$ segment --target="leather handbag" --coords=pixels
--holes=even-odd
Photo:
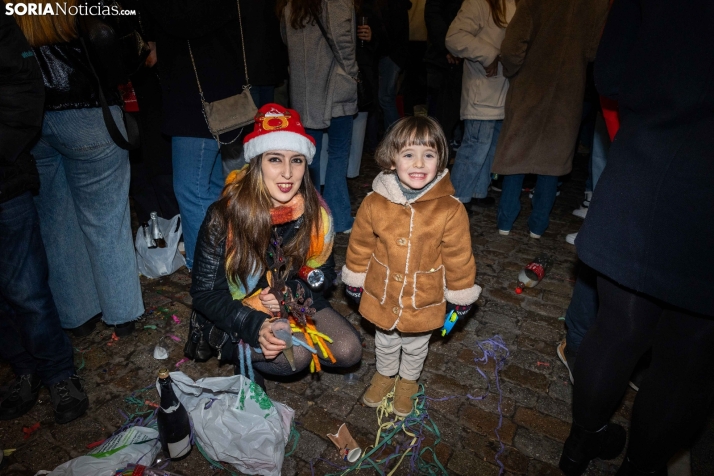
[[[257,112],[257,108],[250,93],[251,86],[249,81],[246,58],[240,6],[240,1],[236,0],[238,12],[244,67],[246,82],[241,93],[221,100],[210,102],[206,102],[200,82],[190,43],[187,39],[192,65],[195,73],[205,119],[210,132],[219,145],[225,145],[236,141],[242,134],[238,134],[232,141],[225,143],[220,142],[219,135],[237,129],[252,123]]]
[[[193,311],[189,323],[189,331],[187,340],[184,349],[184,355],[188,358],[200,362],[204,362],[210,359],[213,355],[213,350],[210,345],[206,336],[210,334],[210,329],[206,329],[206,324],[212,324],[199,317],[195,310]]]

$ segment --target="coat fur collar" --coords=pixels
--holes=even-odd
[[[401,205],[410,204],[419,201],[430,200],[453,195],[455,191],[449,179],[447,178],[449,171],[446,169],[439,173],[431,183],[422,190],[422,192],[413,199],[407,200],[400,188],[395,179],[395,174],[390,173],[380,172],[374,180],[372,185],[373,191],[384,197],[391,202]]]

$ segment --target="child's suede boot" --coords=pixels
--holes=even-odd
[[[393,405],[393,411],[398,416],[405,417],[411,413],[413,406],[412,396],[418,392],[418,385],[416,380],[410,380],[399,377],[400,378],[396,381]]]
[[[395,381],[394,377],[388,377],[384,376],[377,371],[372,378],[370,387],[368,388],[363,397],[363,403],[369,407],[378,407],[386,395],[393,389]]]

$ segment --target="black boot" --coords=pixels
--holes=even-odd
[[[612,423],[595,432],[586,430],[573,422],[569,436],[565,443],[559,466],[566,476],[579,476],[584,473],[592,459],[598,458],[606,460],[616,458],[624,448],[626,440],[626,433],[623,427]]]
[[[50,399],[54,410],[56,423],[63,424],[70,422],[83,415],[88,410],[88,397],[81,384],[80,377],[76,375],[72,375],[71,377],[56,383],[49,387],[50,393]]]
[[[630,461],[629,457],[625,457],[624,461],[618,470],[615,476],[667,476],[668,472],[666,467],[661,468],[657,470],[649,472],[642,471],[635,467]]]
[[[9,420],[14,419],[25,414],[34,406],[37,401],[42,384],[39,378],[32,374],[27,374],[16,377],[7,394],[0,404],[0,420]]]

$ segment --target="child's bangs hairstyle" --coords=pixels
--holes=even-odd
[[[399,153],[408,146],[425,146],[433,148],[438,156],[438,172],[442,172],[447,166],[449,154],[448,144],[442,129],[438,123],[432,118],[423,116],[407,116],[394,123],[378,146],[375,152],[375,159],[378,165],[387,173],[393,172],[392,168],[396,165],[395,160]]]

